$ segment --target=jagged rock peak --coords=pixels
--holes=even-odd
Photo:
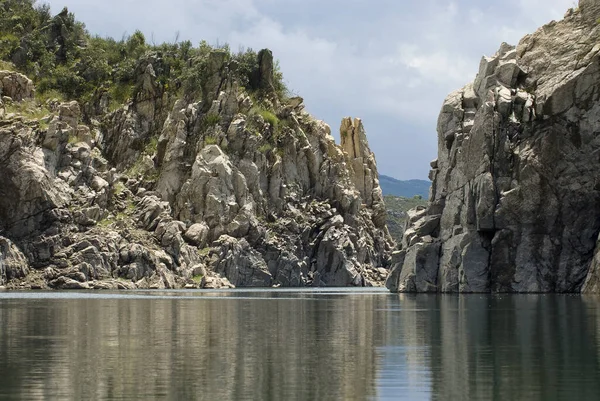
[[[386,284],[392,291],[443,292],[573,292],[599,289],[598,247],[597,242],[600,229],[600,185],[598,180],[600,143],[597,127],[600,122],[600,34],[598,1],[581,1],[579,9],[569,11],[561,21],[548,24],[522,39],[516,47],[503,44],[493,57],[483,57],[475,81],[445,98],[438,121],[438,158],[432,165],[430,176],[433,182],[429,207],[410,214],[400,251],[393,256],[394,266]]]
[[[379,182],[378,174],[375,156],[369,147],[366,133],[361,118],[355,118],[347,117],[342,120],[340,127],[341,147],[347,156],[351,167],[352,177],[353,183],[360,193],[364,203],[369,207],[373,208],[374,212],[374,221],[378,227],[383,227],[385,223],[385,209],[383,197]]]
[[[261,89],[270,90],[274,89],[273,81],[274,65],[273,55],[270,49],[262,49],[258,54],[258,60],[259,68],[258,72],[259,78],[259,86]]]
[[[351,158],[368,157],[372,154],[369,149],[366,135],[362,121],[360,118],[355,118],[354,121],[351,117],[347,117],[342,120],[340,128],[341,144],[344,151],[346,151]]]

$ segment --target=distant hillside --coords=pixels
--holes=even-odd
[[[387,213],[387,225],[391,235],[397,242],[401,241],[404,230],[404,226],[407,218],[407,213],[410,209],[421,206],[424,207],[427,205],[427,200],[417,195],[411,198],[401,197],[389,195],[384,196]]]
[[[382,191],[384,195],[391,195],[411,198],[416,195],[420,195],[425,199],[427,199],[429,195],[429,190],[431,183],[430,181],[422,180],[416,180],[418,179],[404,181],[380,174],[379,178]]]

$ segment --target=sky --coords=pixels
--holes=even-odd
[[[249,0],[49,0],[52,11],[58,13],[65,5],[94,34],[121,38],[139,29],[145,34],[148,42],[190,40],[196,45],[203,39],[214,45],[228,43],[233,51],[248,47],[255,49],[270,48],[279,62],[287,85],[295,94],[303,97],[307,111],[328,123],[337,137],[341,119],[346,116],[362,117],[371,149],[376,155],[379,172],[400,179],[427,179],[430,161],[436,158],[437,150],[436,120],[445,96],[474,80],[482,55],[493,55],[504,41],[516,45],[521,37],[548,22],[561,19],[568,8],[577,6],[574,0]]]

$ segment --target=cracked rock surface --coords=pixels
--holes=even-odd
[[[8,113],[0,106],[0,286],[11,288],[102,289],[160,288],[217,288],[239,286],[382,286],[389,268],[393,243],[385,225],[385,211],[374,157],[369,148],[361,120],[343,120],[342,129],[348,129],[357,146],[351,152],[336,144],[328,126],[304,112],[301,98],[279,99],[273,93],[273,61],[271,51],[259,52],[260,105],[236,81],[235,67],[222,52],[215,50],[209,56],[200,98],[195,100],[167,98],[156,75],[161,62],[159,55],[140,60],[138,83],[129,103],[109,112],[104,97],[87,104],[51,100],[30,112]],[[10,102],[34,102],[32,82],[22,75],[1,71],[0,76],[5,96],[14,96]],[[39,119],[39,111],[48,113]]]
[[[515,48],[504,43],[493,57],[483,57],[476,80],[446,97],[438,121],[438,159],[432,163],[430,205],[425,209],[412,212],[400,249],[393,256],[393,268],[386,283],[390,290],[405,292],[575,292],[600,290],[600,271],[598,237],[600,226],[600,27],[600,3],[595,0],[581,1],[578,9],[569,11],[563,20],[549,23],[521,40]]]

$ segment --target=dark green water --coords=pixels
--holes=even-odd
[[[545,295],[483,296],[392,295],[385,292],[326,291],[310,292],[286,291],[222,292],[39,293],[0,293],[0,399],[45,399],[68,400],[108,399],[239,400],[381,400],[411,399],[468,400],[600,400],[600,299],[592,297]]]

